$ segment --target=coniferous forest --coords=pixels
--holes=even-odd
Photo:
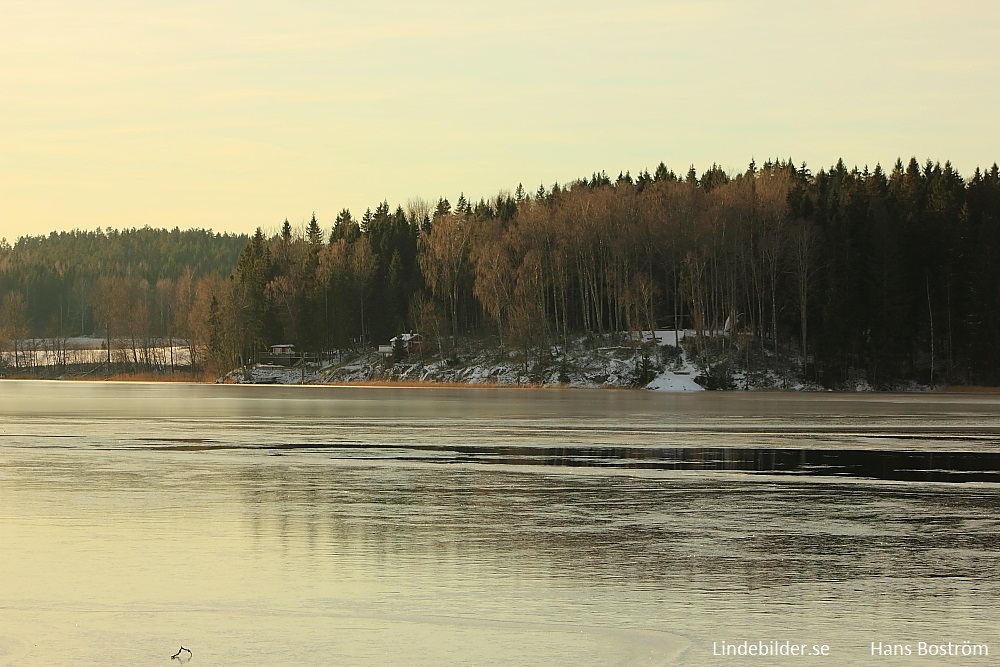
[[[733,175],[717,167],[677,174],[662,164],[655,171],[610,178],[602,172],[563,186],[504,192],[478,202],[414,199],[392,209],[386,201],[358,217],[346,209],[324,224],[314,217],[298,232],[286,221],[274,234],[237,235],[143,229],[58,233],[0,244],[0,344],[10,351],[34,338],[82,335],[136,341],[184,340],[196,365],[219,371],[253,361],[269,344],[288,343],[313,352],[374,346],[405,330],[423,333],[426,353],[446,356],[458,337],[473,335],[525,354],[583,336],[603,337],[641,329],[694,329],[698,356],[710,363],[796,359],[807,377],[832,388],[860,375],[877,388],[907,380],[935,384],[1000,385],[1000,177],[997,166],[964,178],[950,164],[897,161],[892,170],[847,168],[843,162],[815,173],[788,160],[769,161]]]

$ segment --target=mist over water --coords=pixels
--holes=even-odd
[[[1000,512],[997,508],[1000,397],[936,395],[728,394],[671,395],[626,391],[267,387],[7,381],[0,384],[0,665],[101,664],[168,664],[181,644],[202,664],[685,664],[719,664],[712,643],[775,640],[830,645],[829,664],[872,664],[871,642],[912,643],[914,655],[891,658],[894,664],[928,664],[914,654],[918,642],[976,642],[1000,651],[993,614],[1000,592]]]

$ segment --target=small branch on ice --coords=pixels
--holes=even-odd
[[[193,653],[188,649],[182,646],[175,654],[171,656],[171,659],[181,659],[180,657],[182,652],[186,652],[188,654],[187,658],[189,659],[193,657]]]

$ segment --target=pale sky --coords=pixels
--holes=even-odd
[[[202,227],[237,232],[276,228],[286,217],[297,226],[315,212],[325,229],[345,206],[357,216],[386,199],[393,208],[413,197],[479,200],[523,183],[528,191],[603,171],[653,171],[661,160],[681,174],[693,163],[700,173],[714,163],[741,172],[752,158],[791,157],[817,171],[843,157],[848,165],[892,165],[897,157],[950,161],[965,176],[1000,159],[1000,4],[994,0],[908,1],[584,0],[521,0],[487,3],[406,0],[266,2],[259,0],[0,0],[0,236],[7,238],[94,227]]]

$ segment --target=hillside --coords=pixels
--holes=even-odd
[[[321,365],[307,365],[305,373],[300,365],[289,367],[261,364],[228,373],[219,381],[236,383],[295,384],[383,383],[390,384],[445,384],[605,388],[642,388],[661,391],[703,391],[707,388],[724,389],[764,389],[823,390],[816,382],[804,381],[788,359],[774,365],[782,370],[734,368],[727,373],[725,387],[711,374],[718,371],[717,364],[698,363],[694,331],[656,331],[644,333],[640,336],[613,335],[600,338],[577,337],[566,346],[554,346],[546,352],[530,351],[526,363],[523,351],[503,350],[486,340],[461,339],[455,354],[444,360],[433,354],[410,354],[393,361],[375,352],[362,354],[346,353],[340,358]],[[839,388],[854,391],[872,389],[864,381]]]

